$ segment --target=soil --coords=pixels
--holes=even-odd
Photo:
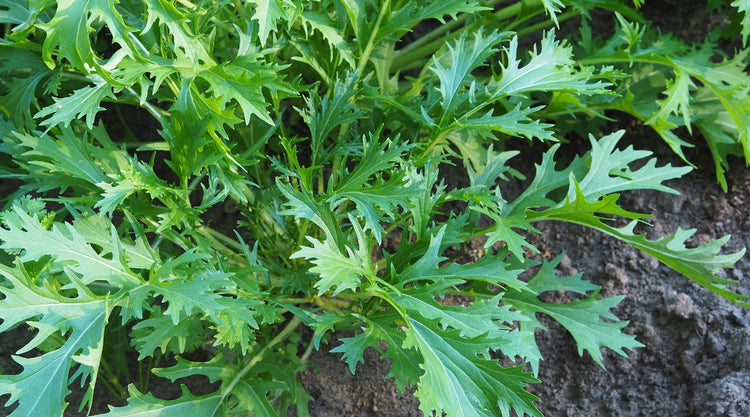
[[[558,269],[561,276],[583,272],[584,277],[603,287],[600,297],[626,295],[614,314],[631,323],[624,329],[647,347],[628,352],[627,358],[605,350],[603,369],[587,355],[580,357],[575,342],[565,329],[550,319],[542,318],[549,331],[537,332],[537,342],[545,360],[541,363],[538,377],[542,382],[529,388],[541,400],[536,404],[545,416],[658,416],[691,417],[705,416],[750,417],[750,310],[733,304],[701,287],[642,252],[617,240],[577,225],[550,223],[537,225],[541,233],[529,238],[548,260],[564,252],[565,256]],[[729,234],[733,235],[721,253],[732,253],[750,246],[750,172],[739,159],[733,161],[727,176],[728,192],[724,194],[716,183],[713,164],[700,136],[691,139],[699,148],[686,151],[688,159],[698,168],[687,175],[668,184],[681,193],[676,195],[644,191],[625,193],[620,201],[625,209],[654,214],[648,233],[650,239],[674,233],[677,228],[698,230],[689,243],[695,245]],[[382,379],[389,371],[389,360],[380,360],[375,350],[368,350],[353,376],[337,354],[328,353],[334,343],[312,354],[313,367],[299,376],[314,400],[310,408],[311,415],[322,417],[372,416],[391,417],[422,416],[412,389],[399,398],[394,385]],[[659,27],[691,42],[700,42],[712,28],[726,22],[721,18],[706,19],[704,4],[649,0],[642,10],[649,20],[657,21]],[[622,144],[633,144],[636,148],[653,150],[661,164],[685,165],[653,131],[618,115],[622,121],[603,134],[622,128],[628,130]],[[745,256],[724,276],[741,282],[731,289],[750,295],[750,258]],[[523,149],[522,156],[538,154],[536,158],[517,162],[522,171],[541,159],[538,149]],[[602,35],[611,30],[610,17],[595,24],[595,33]],[[560,150],[574,154],[586,144],[572,142]],[[732,45],[725,42],[722,46],[731,52]],[[510,190],[523,184],[508,184]]]
[[[750,310],[735,305],[708,291],[638,250],[615,239],[576,225],[550,223],[537,225],[541,233],[530,238],[546,258],[550,259],[562,253],[566,255],[558,268],[561,276],[584,272],[584,277],[603,287],[600,297],[626,295],[616,311],[617,316],[631,322],[625,329],[647,347],[634,350],[626,358],[605,350],[603,370],[587,355],[580,357],[573,338],[556,322],[542,318],[549,331],[537,333],[537,341],[545,360],[541,363],[539,377],[542,382],[529,390],[540,397],[539,408],[547,416],[720,416],[747,417],[750,412]],[[679,227],[698,229],[689,243],[696,245],[727,234],[733,234],[723,253],[732,253],[750,245],[750,220],[746,215],[750,199],[750,173],[738,159],[729,172],[729,193],[723,193],[716,184],[710,157],[699,150],[687,155],[700,168],[668,184],[682,194],[674,195],[645,191],[626,193],[620,198],[624,208],[639,212],[654,213],[649,234],[650,239],[672,233]],[[368,416],[419,416],[418,403],[410,391],[399,398],[393,385],[382,380],[390,365],[387,360],[379,360],[377,351],[369,351],[353,376],[337,354],[326,353],[336,342],[311,355],[315,368],[300,374],[303,384],[315,400],[311,405],[311,415],[323,417]],[[658,160],[684,166],[651,130],[630,125],[627,137],[638,148],[655,149]],[[734,290],[746,294],[750,293],[750,260],[746,255],[725,276],[742,281]],[[566,148],[577,148],[576,142]]]
[[[545,360],[541,363],[539,377],[542,382],[529,388],[540,398],[538,406],[545,416],[718,416],[745,417],[750,415],[750,310],[737,306],[706,290],[639,251],[617,240],[575,225],[551,223],[536,225],[541,233],[529,237],[547,260],[566,253],[558,269],[561,276],[583,272],[584,277],[603,287],[601,296],[625,295],[615,314],[631,323],[624,329],[647,346],[634,350],[624,357],[605,350],[603,370],[588,356],[580,357],[575,343],[563,328],[552,321],[542,318],[549,331],[537,333],[537,341]],[[646,191],[625,193],[621,198],[622,207],[636,212],[654,213],[648,235],[652,239],[672,233],[678,228],[697,228],[692,244],[696,245],[727,234],[733,235],[723,252],[730,253],[750,246],[750,172],[739,159],[734,160],[727,177],[729,191],[724,194],[716,183],[712,161],[704,146],[687,152],[688,158],[699,168],[682,178],[668,183],[681,194],[671,195]],[[421,417],[413,386],[402,396],[385,376],[389,371],[390,361],[378,359],[379,353],[370,348],[353,376],[338,354],[328,353],[337,344],[334,336],[332,344],[312,353],[309,369],[298,376],[312,398],[310,413],[315,417],[375,416],[382,417]],[[646,2],[647,14],[665,19],[662,28],[682,36],[706,33],[706,23],[700,16],[703,6],[686,6],[673,10],[678,3]],[[661,163],[684,165],[652,131],[626,120],[610,129],[627,128],[625,140],[638,148],[653,150]],[[746,255],[725,276],[741,281],[733,290],[750,295],[750,258]],[[24,343],[5,335],[0,341],[0,367],[14,373],[14,364],[6,356]],[[524,148],[525,160],[517,160],[518,169],[526,171],[541,158],[542,146]],[[571,156],[586,145],[575,141],[563,147]],[[163,399],[176,394],[174,385],[165,383],[163,395],[154,393]],[[520,190],[523,183],[508,184],[508,190]],[[108,400],[102,396],[100,407]]]

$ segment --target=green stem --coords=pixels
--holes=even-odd
[[[114,395],[117,399],[121,401],[125,401],[128,396],[127,390],[122,386],[112,370],[105,360],[102,360],[100,363],[106,375],[105,377],[99,380],[104,384],[108,391]]]
[[[224,399],[228,398],[236,386],[250,371],[259,361],[261,361],[265,352],[283,341],[293,333],[301,323],[303,321],[295,315],[286,326],[265,346],[257,353],[226,387],[222,392],[222,396]],[[218,409],[223,405],[224,401],[219,401],[213,411],[210,415],[217,415]]]
[[[362,77],[366,65],[369,60],[369,57],[374,47],[375,40],[383,19],[388,9],[390,4],[390,0],[385,0],[382,5],[377,19],[369,38],[366,46],[360,57],[359,64],[357,70],[357,76]]]
[[[454,29],[461,27],[466,23],[468,15],[464,14],[454,20],[448,22],[416,40],[400,50],[395,58],[391,67],[403,71],[421,67],[424,59],[435,53],[438,49],[446,43],[446,36],[455,36]],[[487,19],[482,20],[483,23],[492,22],[487,28],[496,28],[500,27],[501,23],[518,15],[527,10],[541,9],[542,5],[541,0],[524,0],[511,5],[492,13],[492,17]],[[494,5],[498,1],[492,1]],[[539,13],[533,13],[533,16]]]

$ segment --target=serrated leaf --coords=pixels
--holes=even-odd
[[[263,95],[262,89],[285,90],[291,92],[294,91],[280,83],[277,77],[259,64],[242,66],[234,63],[224,65],[214,66],[198,73],[197,76],[205,80],[210,84],[212,97],[220,100],[222,110],[231,99],[236,101],[242,110],[246,125],[250,123],[251,116],[256,116],[270,125],[274,124],[268,113],[266,100]]]
[[[373,333],[372,327],[366,327],[363,331],[352,337],[345,337],[338,340],[342,343],[330,350],[331,353],[342,353],[342,358],[347,364],[351,373],[355,374],[357,364],[364,361],[363,356],[364,352],[368,347],[379,350],[378,343],[378,339]]]
[[[422,0],[413,2],[406,2],[403,6],[396,10],[391,11],[390,17],[378,33],[379,37],[384,38],[398,31],[411,29],[415,25],[427,19],[436,19],[442,23],[446,22],[445,17],[450,16],[455,19],[460,14],[470,14],[490,9],[476,1],[468,0]]]
[[[175,325],[179,322],[183,313],[188,316],[199,313],[218,319],[218,315],[225,307],[219,302],[220,296],[216,291],[229,284],[228,278],[231,274],[212,270],[210,265],[202,263],[210,256],[205,254],[188,251],[177,257],[173,258],[156,268],[145,287],[161,296],[168,305],[165,315],[170,317]]]
[[[420,408],[425,415],[444,412],[451,416],[464,417],[493,417],[498,415],[498,411],[504,417],[509,417],[512,409],[517,415],[543,416],[533,403],[539,399],[525,390],[527,384],[539,382],[531,374],[523,372],[523,366],[507,368],[499,366],[496,360],[492,360],[484,355],[477,355],[486,349],[487,339],[481,336],[473,339],[462,338],[455,332],[448,332],[441,330],[432,322],[428,321],[424,323],[410,318],[407,343],[417,348],[422,354],[424,361],[421,365],[425,372],[420,379],[416,395],[420,401]]]
[[[542,0],[542,3],[548,16],[552,19],[556,26],[560,26],[557,19],[557,15],[561,12],[561,7],[566,7],[562,0]]]
[[[462,265],[455,263],[440,267],[440,265],[446,258],[440,255],[447,226],[443,225],[430,240],[429,246],[425,254],[398,274],[399,285],[404,286],[410,283],[419,281],[436,282],[451,281],[478,280],[497,285],[507,286],[521,290],[525,289],[525,284],[517,278],[522,271],[518,269],[511,269],[510,265],[504,262],[503,256],[489,254],[475,263]]]
[[[34,119],[49,117],[39,123],[43,126],[48,126],[48,129],[60,124],[64,126],[69,126],[70,122],[79,118],[85,118],[89,129],[92,129],[96,116],[98,112],[104,110],[100,105],[102,100],[106,98],[115,99],[112,87],[109,83],[101,82],[93,86],[87,86],[74,91],[71,95],[63,98],[55,98],[55,103],[42,109],[34,115]]]
[[[318,294],[321,295],[335,286],[334,296],[344,290],[355,290],[360,286],[363,276],[369,276],[374,275],[369,257],[363,258],[360,254],[363,248],[359,248],[356,252],[348,246],[344,247],[347,253],[343,254],[329,238],[323,243],[311,236],[306,237],[313,247],[304,246],[298,251],[291,255],[291,258],[307,258],[315,265],[309,271],[319,274],[320,278],[315,285],[318,289]]]
[[[342,59],[348,64],[351,69],[354,69],[356,65],[352,51],[352,47],[343,37],[341,33],[341,29],[336,27],[337,23],[332,20],[327,16],[323,14],[310,11],[303,11],[300,15],[303,21],[310,25],[311,29],[319,31],[330,45],[341,54]]]
[[[157,348],[164,354],[181,354],[195,349],[204,343],[206,334],[202,329],[200,321],[194,317],[184,317],[176,325],[169,316],[159,315],[157,316],[142,320],[134,325],[131,332],[132,344],[139,353],[138,361],[155,356]]]
[[[442,96],[441,105],[443,109],[443,117],[450,121],[453,117],[455,106],[454,99],[459,95],[458,91],[465,83],[473,70],[485,65],[485,61],[498,50],[494,46],[504,39],[504,35],[494,31],[487,36],[483,35],[481,31],[476,31],[474,35],[473,44],[466,38],[465,33],[461,34],[454,44],[447,45],[450,61],[445,68],[437,57],[433,59],[433,64],[430,69],[435,73],[440,81],[440,92]]]
[[[28,274],[19,261],[13,269],[0,264],[0,273],[12,287],[0,286],[0,291],[3,297],[0,301],[0,315],[3,319],[0,329],[0,334],[25,322],[38,330],[37,336],[16,354],[20,355],[35,348],[54,333],[59,333],[65,339],[59,348],[35,357],[12,356],[14,360],[23,367],[23,372],[15,375],[0,375],[0,395],[11,394],[6,406],[19,405],[9,416],[62,415],[67,405],[65,398],[69,392],[68,385],[80,377],[81,388],[89,380],[84,392],[83,406],[91,403],[103,347],[104,329],[110,311],[105,297],[97,297],[85,289],[80,283],[76,285],[77,294],[75,298],[65,297],[47,285],[39,286],[34,283],[35,278]]]
[[[218,353],[214,358],[206,362],[193,362],[178,357],[175,365],[169,368],[160,368],[154,369],[154,373],[161,377],[168,378],[173,382],[180,378],[198,375],[205,375],[210,382],[221,381],[221,386],[215,393],[200,398],[219,396],[222,400],[221,407],[217,406],[207,416],[223,416],[227,413],[234,414],[236,410],[225,410],[227,399],[231,396],[240,404],[234,408],[251,412],[255,415],[263,417],[279,417],[277,410],[269,401],[269,397],[280,390],[290,392],[289,382],[282,379],[285,372],[291,372],[288,368],[280,368],[272,364],[246,364],[241,368],[234,364],[227,361],[222,353]],[[262,372],[269,367],[273,369],[267,372],[275,378],[268,380],[247,373],[258,371]],[[272,375],[279,372],[283,375]]]
[[[28,165],[29,177],[40,181],[39,190],[44,191],[60,187],[63,192],[70,185],[76,184],[76,180],[81,180],[91,185],[97,185],[111,181],[110,175],[115,176],[119,171],[120,165],[124,165],[124,161],[121,162],[122,152],[109,142],[106,147],[98,147],[90,142],[90,136],[95,136],[101,139],[100,133],[107,133],[98,125],[91,135],[87,132],[79,136],[71,127],[60,127],[60,134],[38,136],[16,133],[19,143],[27,151],[15,156],[16,160],[22,160]]]
[[[576,179],[586,198],[597,198],[601,195],[636,189],[649,189],[671,193],[677,192],[661,182],[680,177],[689,171],[690,167],[673,167],[669,164],[657,168],[655,158],[650,159],[640,167],[634,170],[630,165],[651,155],[650,151],[635,150],[631,146],[623,150],[617,149],[616,145],[625,133],[621,130],[605,136],[597,140],[591,134],[589,140],[593,149],[582,157],[577,157],[565,168],[557,170],[554,156],[559,146],[554,145],[543,155],[541,163],[537,165],[534,179],[524,192],[512,202],[503,207],[502,214],[508,216],[519,214],[527,208],[553,206],[560,203],[549,197],[551,192],[561,189],[566,189],[571,200],[575,189],[569,186],[572,178]]]
[[[445,330],[458,330],[461,337],[472,338],[483,336],[488,336],[488,344],[487,349],[498,349],[489,342],[506,336],[510,333],[515,322],[527,320],[524,316],[506,306],[499,305],[503,294],[499,294],[489,298],[476,300],[468,306],[458,306],[442,305],[435,300],[435,290],[429,286],[425,286],[419,289],[392,295],[393,300],[411,316],[419,315],[427,319],[436,321]]]
[[[573,91],[580,95],[604,94],[609,84],[603,81],[589,82],[593,75],[593,69],[589,67],[575,69],[571,46],[556,41],[554,31],[547,31],[540,42],[539,49],[535,47],[528,62],[522,66],[520,61],[517,57],[518,45],[518,37],[513,37],[509,45],[505,50],[507,61],[499,78],[492,80],[489,84],[489,88],[494,97],[521,95],[533,91]]]
[[[580,275],[559,279],[554,275],[554,268],[561,258],[550,263],[546,263],[529,283],[529,287],[538,294],[548,291],[558,291],[571,290],[581,294],[594,287],[593,293],[586,298],[574,300],[564,304],[543,303],[533,292],[520,293],[512,290],[505,293],[504,301],[531,318],[531,328],[542,327],[534,313],[544,313],[557,321],[570,332],[577,344],[580,356],[586,350],[595,362],[604,367],[601,348],[606,347],[625,357],[624,349],[631,349],[645,346],[635,340],[635,336],[620,332],[629,322],[621,322],[611,311],[625,296],[611,297],[599,300],[597,297],[600,287],[590,285],[580,280]],[[533,362],[532,366],[536,374],[538,367],[538,362]],[[530,325],[522,322],[521,327]]]
[[[259,37],[262,45],[265,45],[270,32],[277,30],[278,21],[285,17],[282,8],[281,2],[278,0],[249,0],[256,6],[252,18],[259,24]]]
[[[388,139],[379,144],[375,136],[371,135],[369,138],[363,137],[363,151],[362,158],[352,171],[343,175],[341,181],[333,194],[357,190],[364,184],[366,184],[371,177],[379,172],[387,170],[394,165],[411,146],[408,144],[397,144]]]
[[[666,82],[666,87],[663,93],[667,98],[655,101],[659,106],[659,110],[650,117],[645,124],[654,125],[655,130],[661,130],[665,128],[670,128],[677,127],[673,124],[668,122],[670,115],[682,115],[683,123],[691,132],[691,89],[696,87],[685,71],[678,70],[674,80]]]
[[[332,97],[324,96],[320,97],[315,90],[310,91],[309,95],[304,97],[306,109],[296,109],[310,129],[310,141],[312,150],[311,165],[316,165],[319,161],[326,160],[332,153],[329,149],[323,150],[325,141],[330,133],[338,126],[351,123],[364,117],[364,113],[354,103],[354,97],[359,91],[356,85],[358,79],[354,73],[347,75],[345,80],[337,79],[332,89]]]
[[[12,253],[20,251],[20,259],[24,262],[38,260],[46,256],[53,256],[58,263],[62,264],[80,276],[81,281],[86,285],[99,280],[127,289],[142,284],[141,278],[136,274],[116,256],[108,259],[97,253],[81,234],[69,223],[56,223],[48,230],[41,223],[36,214],[31,216],[19,207],[15,205],[11,211],[2,214],[4,227],[0,227],[0,248]],[[28,242],[36,242],[30,246]]]
[[[383,312],[367,317],[356,314],[352,315],[365,323],[361,332],[352,337],[339,339],[342,343],[329,351],[333,353],[340,353],[354,375],[357,363],[363,362],[364,351],[369,347],[381,352],[379,341],[387,342],[387,350],[381,354],[381,358],[390,358],[392,362],[386,378],[394,378],[399,391],[403,393],[408,383],[415,385],[422,372],[418,367],[421,358],[417,350],[403,347],[405,337],[404,333],[400,331],[395,321],[398,321],[397,315],[391,312]]]
[[[385,233],[382,223],[392,220],[399,206],[404,209],[410,206],[410,201],[414,196],[422,191],[422,184],[412,182],[408,184],[406,178],[400,176],[397,170],[390,179],[384,183],[365,184],[359,189],[351,189],[341,192],[337,192],[329,200],[337,200],[338,205],[344,199],[354,202],[357,210],[356,216],[365,222],[364,229],[372,231],[377,242],[381,243],[382,237]]]
[[[747,45],[748,40],[750,37],[750,0],[734,0],[730,5],[737,8],[737,10],[743,14],[742,25],[742,32],[743,45]]]
[[[5,110],[17,127],[25,126],[31,130],[34,126],[34,120],[31,114],[40,109],[36,98],[37,92],[50,93],[59,79],[59,72],[50,70],[38,55],[32,51],[19,48],[6,48],[0,58],[0,73],[10,78],[12,81],[5,81],[4,86],[7,90],[6,94],[0,96],[0,108]],[[29,70],[28,76],[19,77],[19,73],[24,73]]]
[[[718,277],[716,273],[723,268],[731,268],[745,253],[744,249],[736,253],[723,255],[718,254],[724,244],[729,240],[729,236],[719,239],[715,239],[694,248],[687,248],[685,243],[696,231],[679,229],[673,234],[653,240],[648,240],[645,233],[637,234],[633,231],[639,222],[635,220],[620,228],[611,226],[604,222],[609,219],[600,214],[617,215],[632,219],[644,218],[644,216],[626,211],[617,204],[618,195],[608,195],[590,202],[582,194],[579,186],[574,180],[570,187],[575,189],[575,201],[567,197],[563,205],[538,212],[530,213],[529,221],[548,220],[561,220],[581,224],[606,233],[634,246],[653,256],[668,266],[711,291],[722,296],[739,305],[750,307],[750,303],[742,300],[750,300],[750,295],[743,295],[727,289],[726,285],[736,283],[736,281]]]
[[[518,103],[515,108],[501,115],[494,115],[494,110],[491,109],[483,115],[478,117],[463,117],[455,121],[454,126],[462,128],[481,129],[491,130],[503,133],[511,136],[550,141],[558,141],[550,129],[554,125],[529,118],[528,115],[539,110],[542,107],[529,107],[522,109]]]
[[[526,240],[524,236],[514,230],[515,229],[538,233],[539,231],[528,222],[525,215],[501,216],[494,210],[490,210],[479,207],[472,207],[472,209],[484,214],[494,221],[492,230],[487,233],[487,240],[485,243],[485,248],[490,248],[497,242],[504,242],[511,253],[515,258],[521,261],[525,258],[527,249],[532,252],[539,253],[538,249]]]
[[[91,44],[90,36],[93,32],[95,22],[102,21],[107,27],[114,41],[126,46],[130,45],[126,34],[132,30],[126,26],[121,15],[116,11],[115,2],[105,0],[62,0],[56,2],[57,8],[53,18],[48,23],[37,25],[47,33],[43,45],[42,56],[48,67],[52,68],[56,65],[52,57],[53,52],[57,50],[58,60],[64,58],[75,68],[80,71],[86,73],[91,69],[86,66],[94,66],[98,61]]]
[[[588,167],[588,172],[580,179],[579,184],[583,194],[588,198],[627,190],[648,189],[674,194],[679,192],[661,183],[672,179],[679,178],[691,171],[691,167],[673,167],[669,164],[660,167],[656,166],[656,158],[649,158],[647,162],[633,171],[630,164],[653,155],[651,151],[637,150],[630,146],[625,149],[621,150],[616,147],[625,132],[620,130],[596,140],[593,135],[588,136],[591,147],[590,154],[585,157]],[[569,188],[569,196],[572,196],[572,188]]]
[[[165,400],[157,398],[149,393],[143,394],[133,385],[128,385],[128,392],[129,396],[128,405],[121,407],[108,406],[110,411],[100,416],[107,417],[158,417],[175,416],[196,415],[209,417],[225,415],[224,396],[217,392],[210,394],[196,397],[183,385],[181,386],[182,394],[180,398],[173,400]]]
[[[185,56],[187,64],[184,69],[195,73],[200,65],[212,66],[215,65],[215,61],[202,41],[189,29],[190,25],[185,16],[175,7],[173,3],[167,0],[143,0],[148,9],[146,24],[141,33],[147,33],[151,31],[154,24],[158,22],[167,27],[167,33],[171,35],[174,44],[175,54]],[[186,78],[189,78],[189,73],[185,73]]]

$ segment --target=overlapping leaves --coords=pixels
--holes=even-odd
[[[663,182],[684,175],[689,169],[657,165],[650,152],[618,147],[623,131],[590,140],[587,150],[567,164],[558,162],[557,145],[546,152],[527,188],[508,201],[502,181],[519,174],[507,165],[519,153],[502,149],[513,138],[548,141],[560,140],[562,113],[581,117],[583,131],[594,129],[585,119],[612,108],[631,113],[655,129],[678,153],[685,143],[673,133],[677,127],[699,128],[709,143],[721,175],[727,154],[748,153],[747,50],[717,62],[709,45],[693,48],[619,17],[618,34],[601,44],[583,30],[583,59],[548,30],[527,56],[519,35],[501,31],[545,16],[554,26],[568,2],[549,0],[523,3],[516,21],[505,20],[510,7],[494,10],[479,1],[321,1],[305,4],[288,0],[213,2],[0,1],[0,21],[5,29],[0,58],[1,177],[24,181],[18,194],[32,192],[42,199],[17,198],[1,216],[0,248],[16,259],[0,266],[0,334],[26,324],[33,338],[13,356],[22,373],[0,376],[0,392],[17,415],[62,415],[69,386],[78,380],[85,390],[84,408],[91,402],[111,316],[132,327],[131,342],[140,359],[201,349],[212,356],[201,363],[177,357],[176,366],[152,371],[171,380],[202,375],[219,386],[216,392],[196,396],[185,387],[178,399],[163,401],[130,385],[128,404],[105,415],[284,415],[293,404],[305,416],[308,397],[296,377],[309,353],[298,354],[301,322],[313,328],[314,348],[334,330],[351,330],[335,348],[354,372],[369,347],[394,362],[390,373],[401,392],[415,384],[422,412],[454,416],[541,415],[526,387],[535,382],[542,357],[533,338],[543,313],[558,321],[593,360],[603,366],[603,347],[621,354],[640,345],[612,312],[622,297],[599,298],[599,288],[578,276],[558,277],[552,272],[561,258],[544,262],[530,282],[518,278],[533,265],[526,252],[538,252],[527,237],[536,222],[550,220],[579,223],[621,239],[733,302],[750,307],[746,296],[732,292],[718,270],[732,266],[743,253],[719,254],[728,237],[688,249],[689,229],[653,240],[635,231],[642,215],[618,206],[618,193],[636,189],[675,192]],[[128,106],[139,106],[160,129],[151,137],[127,125],[122,139],[112,140],[100,120]],[[415,40],[411,46],[401,39],[425,19],[437,19],[443,26],[424,36],[445,46]],[[483,236],[488,239],[473,263],[458,262],[456,250]],[[588,16],[589,7],[600,6],[636,15],[620,2],[575,2],[570,11]],[[237,232],[224,234],[211,221],[235,212],[243,217]],[[569,291],[574,300],[558,304],[541,301],[547,291]],[[742,41],[748,40],[748,2],[731,2],[743,14]],[[459,162],[467,168],[468,184],[447,166]],[[429,51],[407,63],[415,48]],[[625,226],[612,226],[615,217],[631,221]],[[499,354],[518,362],[504,367]]]

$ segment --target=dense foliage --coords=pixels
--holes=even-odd
[[[694,247],[686,244],[694,232],[686,229],[652,241],[635,228],[647,216],[618,206],[618,194],[639,188],[674,193],[664,182],[684,175],[692,168],[658,164],[649,151],[618,146],[624,131],[605,133],[607,119],[626,112],[654,129],[679,154],[693,142],[677,133],[700,131],[716,163],[717,180],[724,189],[728,155],[750,158],[749,49],[725,56],[712,44],[723,36],[744,46],[750,36],[750,2],[709,0],[709,11],[728,13],[734,25],[717,29],[704,44],[690,45],[649,25],[639,14],[640,0],[525,0],[520,2],[460,0],[176,0],[1,0],[0,5],[0,177],[19,188],[6,199],[0,230],[0,333],[27,328],[28,342],[12,356],[23,371],[0,376],[0,392],[12,416],[62,416],[70,388],[85,392],[79,410],[90,415],[96,384],[103,384],[124,402],[103,415],[286,415],[290,407],[305,416],[310,398],[296,378],[312,349],[329,342],[354,372],[368,346],[394,361],[389,375],[400,390],[415,384],[423,413],[453,416],[540,415],[526,386],[535,383],[541,357],[534,338],[543,313],[565,326],[583,351],[603,366],[601,348],[620,352],[642,346],[611,311],[623,297],[599,298],[599,287],[578,276],[559,277],[554,273],[561,257],[536,262],[528,258],[538,250],[527,239],[536,222],[554,220],[582,224],[631,244],[717,294],[746,307],[750,297],[732,292],[719,270],[732,266],[744,253],[719,254],[728,236]],[[178,400],[157,400],[144,380],[130,386],[124,357],[134,349],[143,370],[174,380],[201,374],[219,386],[215,392],[197,396],[186,388]],[[505,144],[525,139],[550,144],[523,192],[508,199],[503,186],[521,175],[508,164],[519,155]],[[567,162],[556,158],[559,142],[574,134],[587,138],[591,148]],[[461,264],[449,255],[472,239],[485,239],[486,254],[475,263]],[[591,34],[592,15],[615,23],[614,33],[602,39]],[[554,290],[577,294],[570,303],[552,304],[538,296]],[[555,31],[560,22],[580,17],[579,31],[563,39]],[[218,229],[223,216],[239,219],[228,234]],[[202,350],[210,360],[193,362],[180,355]],[[177,356],[176,366],[157,368],[159,358]],[[336,330],[354,331],[351,337],[330,340]],[[448,295],[461,295],[466,304],[445,303]],[[447,169],[466,177],[444,182]],[[499,355],[516,361],[516,366],[500,366]],[[123,123],[133,113],[140,125]],[[528,269],[533,279],[518,279]]]

